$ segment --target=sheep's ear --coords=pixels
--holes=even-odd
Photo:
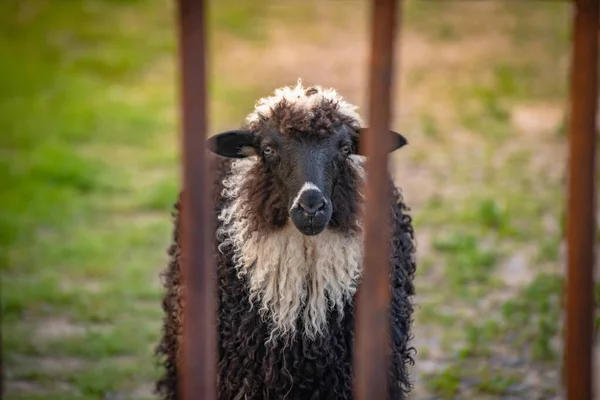
[[[391,147],[387,152],[392,152],[408,144],[407,140],[404,136],[399,133],[390,130],[389,133],[392,136],[390,141]],[[362,149],[360,143],[368,133],[368,128],[360,128],[359,135],[357,139],[355,144],[357,151],[359,155],[364,155],[364,149]]]
[[[209,150],[214,153],[229,158],[244,158],[249,156],[256,155],[255,144],[255,136],[247,130],[232,130],[230,131],[223,132],[209,138],[206,143]]]

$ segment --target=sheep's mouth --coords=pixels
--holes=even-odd
[[[319,234],[325,230],[330,220],[330,216],[329,213],[324,213],[320,215],[306,217],[300,213],[296,213],[292,212],[290,216],[293,223],[300,233],[306,236],[314,236]]]
[[[312,226],[310,226],[302,229],[298,228],[298,229],[303,235],[308,236],[315,236],[321,233],[325,228],[319,228]]]
[[[326,227],[318,227],[313,224],[310,224],[303,228],[304,229],[299,229],[300,232],[307,236],[313,236],[317,235],[322,232],[325,228]]]

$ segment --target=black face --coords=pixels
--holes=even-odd
[[[208,146],[212,151],[223,156],[239,158],[251,155],[258,156],[273,176],[282,199],[286,200],[289,217],[300,232],[307,236],[320,234],[328,225],[335,209],[331,199],[333,187],[342,169],[349,168],[346,158],[358,153],[360,133],[352,132],[348,127],[342,127],[327,135],[283,135],[275,131],[264,132],[259,136],[243,130],[226,132],[209,139]],[[395,138],[394,150],[406,144],[406,139],[393,131]]]
[[[347,131],[341,130],[332,135],[324,137],[313,136],[308,138],[284,136],[274,132],[260,140],[259,155],[269,167],[287,201],[287,209],[291,219],[299,231],[306,235],[315,235],[321,233],[326,227],[331,219],[333,208],[331,197],[333,183],[335,182],[340,169],[345,167],[346,160],[352,153],[353,144],[352,139]]]

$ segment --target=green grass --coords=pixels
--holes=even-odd
[[[427,379],[427,387],[435,394],[442,397],[444,399],[452,399],[457,393],[459,389],[461,381],[461,377],[460,370],[455,367],[450,367],[439,373],[434,374]]]
[[[539,144],[565,148],[565,119],[561,117],[555,127],[536,132],[518,124],[514,112],[542,106],[561,110],[566,92],[566,43],[568,32],[564,5],[541,5],[535,9],[516,4],[487,2],[470,5],[449,2],[440,11],[431,5],[412,2],[407,12],[414,18],[407,31],[412,29],[468,58],[471,51],[480,52],[471,63],[453,61],[446,68],[434,63],[408,72],[408,87],[420,92],[427,81],[443,73],[459,82],[434,82],[427,102],[411,122],[421,145],[411,160],[437,182],[437,187],[417,210],[415,222],[420,233],[428,232],[428,251],[420,260],[426,259],[429,267],[417,277],[417,324],[419,333],[441,331],[443,355],[432,352],[420,353],[422,358],[447,366],[423,377],[428,396],[433,394],[439,398],[501,398],[524,382],[529,372],[508,360],[518,360],[536,371],[561,371],[555,341],[560,338],[562,282],[559,253],[563,233],[564,183],[537,165],[547,155]],[[474,45],[472,49],[462,41],[475,40],[482,25],[477,16],[491,13],[504,16],[487,27],[496,33],[486,46],[496,49],[493,55]],[[559,383],[549,383],[526,389],[551,395]],[[506,271],[514,255],[519,255],[526,266]],[[519,280],[524,279],[516,288],[502,280],[507,277]],[[450,22],[437,23],[441,14],[455,16]],[[537,20],[529,25],[526,15],[537,14]],[[437,102],[445,104],[446,110],[434,111]],[[493,370],[483,368],[487,365],[496,365]],[[557,68],[546,68],[553,63]]]
[[[455,398],[459,390],[460,382],[467,381],[476,382],[472,389],[481,394],[496,395],[504,395],[511,386],[519,382],[523,377],[524,371],[513,371],[509,368],[490,367],[490,363],[504,357],[520,358],[529,367],[542,364],[555,365],[557,355],[552,342],[559,332],[561,312],[561,298],[563,291],[563,278],[553,274],[540,274],[528,285],[512,298],[501,305],[501,315],[494,314],[480,317],[476,320],[468,322],[460,327],[465,340],[464,344],[455,352],[450,366],[428,376],[428,387],[436,394],[444,398]],[[504,346],[504,352],[497,355],[492,347]],[[598,300],[600,292],[596,287]]]
[[[445,281],[450,287],[453,293],[463,296],[481,296],[483,291],[490,283],[491,272],[498,258],[496,249],[482,247],[481,243],[481,239],[471,234],[466,233],[456,232],[436,239],[433,244],[434,249],[441,253],[445,258]]]
[[[179,189],[175,38],[173,2],[148,0],[55,2],[36,0],[7,0],[0,3],[0,183],[0,271],[2,275],[2,326],[9,399],[102,399],[115,395],[145,398],[157,372],[151,355],[159,337],[161,320],[159,272],[165,262],[170,233],[170,209]],[[422,68],[407,71],[410,81],[408,93],[421,93],[420,87],[431,89],[427,105],[439,106],[452,116],[445,119],[436,107],[416,108],[405,124],[416,127],[414,152],[404,160],[427,172],[437,190],[414,208],[416,231],[429,233],[431,251],[421,257],[417,281],[418,327],[436,332],[454,364],[425,380],[428,391],[444,398],[460,398],[468,380],[478,397],[505,393],[520,377],[503,370],[487,370],[471,364],[489,360],[500,345],[525,354],[533,362],[554,365],[557,358],[551,343],[558,333],[561,277],[542,273],[541,266],[557,267],[562,228],[548,232],[543,220],[562,221],[561,185],[533,167],[541,150],[524,140],[512,119],[515,105],[531,101],[555,104],[563,101],[565,43],[568,33],[564,19],[565,5],[536,5],[533,19],[530,8],[504,3],[491,6],[500,17],[493,27],[507,35],[511,51],[476,61],[465,70],[451,65],[441,71]],[[315,2],[290,2],[285,5],[237,0],[211,1],[211,58],[228,57],[229,44],[242,40],[247,47],[269,45],[268,21],[276,18],[297,36],[324,39],[322,34],[311,28],[314,18],[328,16],[341,37],[349,34],[366,5],[358,1],[343,9],[328,6],[318,10]],[[481,32],[477,17],[464,20],[466,7],[480,7],[449,2],[434,5],[414,0],[406,3],[406,32],[434,46],[455,46]],[[240,82],[216,68],[210,69],[211,131],[237,126],[257,98],[273,89],[271,82]],[[489,294],[508,290],[495,276],[507,256],[533,247],[534,281],[512,292],[511,298],[485,308],[479,304]],[[565,144],[563,120],[548,136],[540,136],[539,145]],[[244,60],[244,65],[229,72],[252,76],[252,66],[266,69],[271,60]],[[439,72],[447,86],[426,86]],[[420,357],[433,357],[434,351],[419,349]],[[14,382],[26,383],[26,389],[16,392]],[[291,67],[290,77],[303,73]]]
[[[175,63],[176,37],[173,3],[139,0],[54,2],[9,0],[0,4],[0,53],[4,55],[0,68],[0,125],[4,133],[0,138],[0,266],[2,273],[2,328],[9,380],[26,381],[31,387],[23,392],[8,387],[9,398],[36,398],[39,384],[43,384],[44,398],[102,398],[113,393],[136,393],[154,380],[157,373],[152,355],[159,336],[161,319],[159,273],[165,263],[165,251],[170,238],[170,210],[179,190]],[[231,0],[210,4],[210,41],[218,36],[258,43],[266,38],[262,25],[267,11],[289,17],[290,11],[272,10],[263,4]],[[240,122],[260,91],[260,85],[239,88],[211,69],[210,98],[216,106],[210,111],[213,128]],[[69,371],[57,363],[54,371],[36,369],[36,360],[43,358],[60,360],[66,357],[82,361],[77,371]],[[211,56],[221,50],[211,45]]]
[[[147,179],[138,168],[139,158],[163,150],[158,145],[173,124],[161,116],[173,88],[163,87],[159,97],[146,93],[143,75],[157,58],[171,53],[173,40],[148,29],[147,41],[139,42],[140,33],[129,23],[139,16],[145,25],[170,26],[169,18],[158,18],[144,2],[108,3],[92,2],[86,8],[82,2],[49,5],[42,2],[4,2],[1,7],[3,33],[0,45],[3,54],[13,54],[2,63],[0,123],[8,134],[2,136],[2,185],[0,220],[2,254],[9,255],[2,263],[3,290],[2,295],[3,338],[8,360],[7,373],[15,379],[42,384],[45,398],[68,398],[71,391],[81,398],[99,398],[111,392],[134,390],[155,376],[150,349],[158,338],[160,318],[159,293],[155,278],[168,232],[168,215],[145,215],[135,196]],[[64,370],[59,361],[52,371],[37,371],[35,357],[54,358],[70,357],[94,362],[84,362],[74,371]],[[172,166],[165,169],[165,182],[175,178],[176,170]],[[148,192],[153,193],[166,184],[150,182]],[[24,360],[12,357],[19,354],[34,357]],[[128,363],[121,363],[122,356],[131,357]],[[130,152],[131,157],[119,156],[122,151]],[[18,396],[8,388],[8,397]],[[54,335],[52,329],[64,330]]]
[[[524,291],[522,295],[505,303],[502,308],[502,312],[507,322],[507,330],[514,330],[518,332],[518,341],[530,343],[532,359],[541,361],[554,360],[557,356],[551,344],[552,340],[559,332],[559,324],[562,307],[563,279],[558,275],[540,274]]]
[[[516,377],[489,368],[485,366],[481,367],[473,367],[465,365],[458,365],[430,375],[427,384],[434,394],[443,399],[451,399],[458,398],[461,383],[465,378],[476,376],[475,380],[477,381],[473,388],[475,392],[473,398],[478,398],[483,395],[504,395],[510,387],[518,381]]]
[[[510,376],[504,376],[501,374],[495,374],[485,370],[482,380],[476,385],[476,387],[480,393],[500,395],[504,394],[508,388],[512,385],[517,382],[517,378]]]
[[[25,381],[32,387],[21,393],[9,384],[7,398],[103,398],[113,393],[133,393],[152,382],[157,373],[151,354],[160,334],[161,313],[158,274],[163,265],[171,228],[169,210],[179,190],[175,104],[175,79],[167,75],[156,81],[156,73],[173,74],[175,39],[172,2],[129,1],[125,2],[79,1],[64,3],[10,0],[0,4],[0,52],[4,55],[0,68],[0,125],[4,133],[0,138],[0,245],[2,281],[2,328],[8,380]],[[242,2],[237,2],[238,9],[227,9],[228,4],[212,7],[216,22],[230,35],[246,35],[259,10],[250,16]],[[214,98],[225,97],[250,101],[216,79]],[[36,365],[41,358],[57,360],[53,370],[41,370]],[[59,361],[65,358],[79,360],[75,371],[62,366]],[[38,386],[43,386],[44,395],[35,394]],[[229,117],[214,114],[215,121]]]

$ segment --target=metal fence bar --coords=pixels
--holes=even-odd
[[[205,146],[207,134],[206,42],[205,25],[205,2],[201,0],[178,0],[180,59],[180,79],[182,135],[183,179],[182,240],[183,274],[185,291],[184,300],[183,336],[180,362],[178,366],[181,398],[185,400],[199,399],[206,400],[216,400],[216,347],[217,343],[216,328],[216,280],[214,262],[212,255],[213,237],[213,220],[210,193],[210,181]]]
[[[370,91],[369,115],[370,125],[366,140],[362,141],[367,157],[366,168],[367,180],[365,192],[366,197],[364,274],[357,298],[356,336],[354,362],[356,400],[383,399],[387,398],[388,365],[389,361],[388,351],[390,335],[389,309],[391,296],[389,282],[389,246],[391,233],[389,229],[390,204],[388,172],[389,126],[391,118],[392,81],[397,10],[396,0],[374,0],[372,12],[371,64],[369,85]]]
[[[598,50],[599,0],[575,0],[574,5],[574,36],[571,65],[571,103],[569,127],[569,184],[567,224],[568,255],[565,354],[567,397],[571,400],[591,400],[593,396],[593,324],[594,302],[593,287],[595,216],[595,181],[596,121],[598,86]]]

